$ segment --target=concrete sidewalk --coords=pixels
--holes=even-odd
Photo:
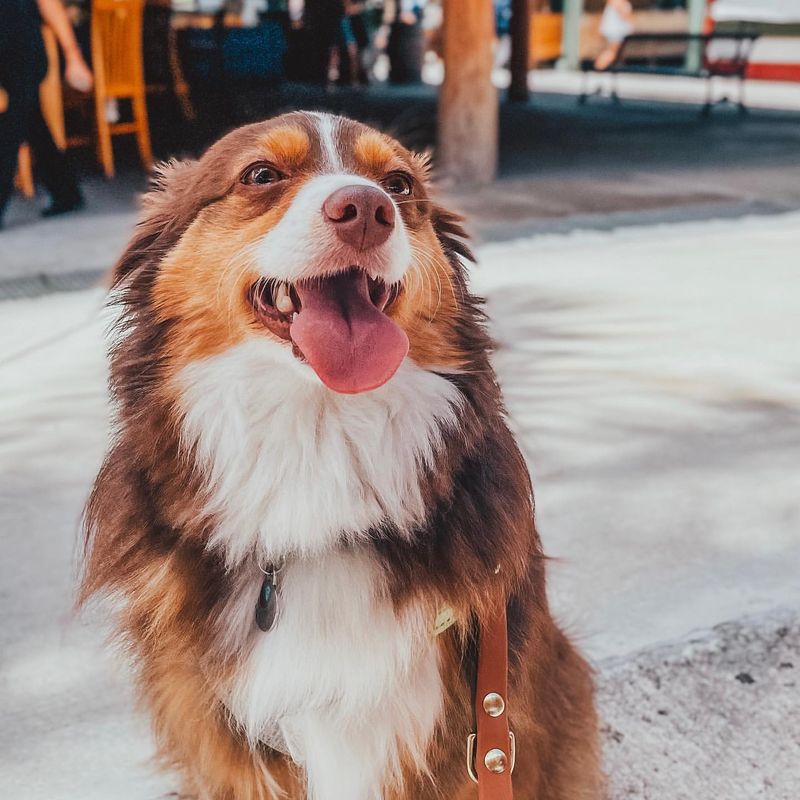
[[[610,800],[796,800],[800,783],[800,717],[799,711],[800,625],[796,608],[718,626],[712,632],[674,644],[648,649],[627,659],[603,661],[599,678],[599,710],[604,723],[605,762],[610,781]]]
[[[800,781],[800,703],[795,674],[800,665],[798,565],[800,561],[800,374],[798,370],[800,214],[732,221],[579,233],[483,246],[474,286],[486,294],[500,348],[495,359],[513,423],[535,477],[539,525],[551,563],[551,590],[556,613],[597,664],[612,798],[659,800],[793,800]],[[0,584],[6,611],[0,633],[0,797],[16,800],[152,800],[171,789],[170,779],[152,772],[146,722],[132,713],[126,673],[103,648],[98,620],[73,621],[70,611],[78,518],[107,436],[100,290],[0,303],[0,524],[4,545]]]

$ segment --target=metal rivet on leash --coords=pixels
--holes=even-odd
[[[507,769],[508,761],[506,753],[502,750],[498,748],[493,748],[486,753],[484,760],[484,764],[489,771],[496,774],[501,774]]]
[[[499,716],[505,711],[505,702],[502,696],[495,692],[490,692],[483,698],[483,706],[484,710],[489,716],[494,718]]]

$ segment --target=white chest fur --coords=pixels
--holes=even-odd
[[[250,739],[278,740],[306,770],[311,800],[379,800],[386,784],[397,778],[403,753],[421,765],[441,710],[442,694],[436,650],[430,631],[435,609],[410,605],[397,615],[386,593],[385,578],[369,549],[360,545],[370,528],[388,520],[404,532],[423,519],[425,509],[420,481],[423,466],[430,464],[448,426],[454,426],[459,394],[449,382],[406,361],[389,384],[361,396],[334,395],[283,346],[260,338],[188,367],[179,377],[184,433],[207,475],[208,506],[218,522],[211,544],[221,548],[232,566],[255,553],[263,560],[288,559],[280,579],[279,612],[274,628],[264,635],[252,623],[260,576],[238,590],[228,610],[230,647],[244,654],[225,701]]]
[[[211,544],[222,548],[233,565],[257,549],[268,561],[292,554],[313,555],[347,540],[357,540],[382,521],[393,521],[402,531],[422,521],[425,509],[419,479],[421,467],[430,463],[447,426],[454,426],[459,395],[450,382],[406,360],[392,380],[375,391],[353,396],[338,395],[324,387],[309,367],[296,361],[287,347],[259,337],[185,368],[179,377],[184,433],[206,472],[209,492],[208,506],[218,522]]]
[[[252,625],[254,591],[246,592],[236,612],[249,618],[249,647],[225,699],[232,714],[252,741],[263,740],[286,750],[306,771],[311,800],[380,800],[385,786],[398,779],[402,754],[423,767],[427,745],[441,713],[442,692],[436,646],[431,633],[433,610],[412,604],[397,615],[386,593],[382,572],[368,549],[339,551],[286,565],[280,579],[278,617],[272,630],[263,634]]]

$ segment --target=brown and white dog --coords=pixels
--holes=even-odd
[[[477,624],[495,608],[507,604],[510,636],[509,719],[518,744],[514,783],[517,800],[596,800],[602,793],[590,670],[550,617],[545,591],[545,562],[536,532],[530,479],[506,422],[480,303],[467,288],[464,262],[470,257],[459,218],[430,199],[426,161],[379,132],[349,120],[316,113],[293,113],[229,133],[198,161],[166,165],[148,197],[135,236],[116,267],[113,295],[121,314],[111,346],[111,386],[117,430],[87,507],[85,574],[80,599],[103,593],[119,600],[118,630],[134,659],[140,697],[152,717],[160,754],[183,774],[185,795],[210,800],[252,800],[278,797],[341,800],[472,798],[477,794],[465,768],[465,740],[473,726],[471,706]],[[273,625],[256,625],[256,611],[270,574],[277,571]],[[433,622],[448,608],[456,623],[436,636]]]

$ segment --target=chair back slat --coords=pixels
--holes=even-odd
[[[97,73],[108,89],[109,94],[120,96],[135,92],[143,83],[142,38],[142,24],[145,0],[93,0],[91,25],[93,64]]]
[[[136,134],[141,160],[147,169],[152,165],[152,153],[150,144],[143,62],[143,34],[144,0],[93,0],[91,15],[91,36],[93,66],[95,75],[95,110],[98,140],[98,155],[107,178],[115,175],[112,142],[112,135],[132,133]],[[108,116],[109,103],[113,98],[130,100],[133,122],[109,121]]]

